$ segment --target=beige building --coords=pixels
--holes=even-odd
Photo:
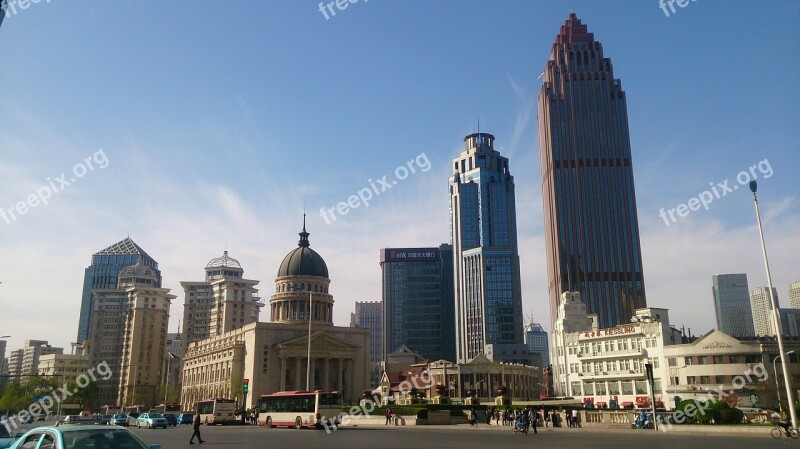
[[[184,350],[190,343],[221,335],[249,324],[258,322],[260,310],[264,305],[257,295],[258,291],[255,287],[260,281],[243,279],[243,270],[238,260],[231,258],[225,250],[223,255],[208,262],[205,268],[205,281],[199,282],[185,281],[180,283],[185,291],[183,319],[184,327],[181,343]]]
[[[491,360],[483,354],[479,354],[465,363],[454,363],[443,360],[430,363],[427,370],[430,376],[430,381],[433,386],[440,385],[445,386],[450,397],[459,398],[465,398],[472,392],[483,404],[494,404],[497,396],[499,387],[505,387],[507,391],[507,397],[513,401],[526,401],[539,400],[537,386],[540,381],[538,367],[517,363],[507,363]],[[434,389],[429,389],[428,397],[437,395]]]
[[[333,297],[328,290],[330,282],[326,263],[310,246],[304,226],[299,246],[284,258],[275,281],[275,292],[270,301],[270,323],[252,323],[189,345],[184,355],[181,403],[185,409],[191,409],[198,400],[214,397],[232,398],[249,408],[257,403],[260,395],[278,391],[316,389],[342,392],[345,402],[357,403],[368,383],[370,341],[368,329],[334,326],[332,321]],[[311,310],[311,359],[307,356],[309,336],[309,310]],[[242,398],[242,385],[245,379],[249,379],[249,394]]]
[[[158,392],[163,368],[166,337],[170,305],[175,296],[170,294],[168,289],[158,287],[158,277],[152,269],[139,262],[123,269],[118,275],[118,289],[93,289],[92,293],[94,298],[91,325],[91,339],[89,344],[90,364],[94,366],[104,361],[111,367],[112,375],[108,381],[99,381],[97,402],[104,404],[120,406],[129,405],[155,405],[159,402]]]
[[[43,376],[62,376],[61,383],[73,382],[82,374],[88,373],[89,365],[89,355],[59,354],[48,354],[40,356],[38,367],[38,375]]]
[[[63,354],[63,348],[55,347],[50,346],[47,341],[33,340],[26,340],[22,352],[22,361],[19,369],[21,375],[36,375],[38,372],[38,366],[40,357],[49,354]]]
[[[24,350],[22,349],[17,349],[9,352],[8,361],[8,372],[9,376],[16,377],[20,376],[22,370]]]
[[[753,289],[750,293],[751,306],[755,335],[758,336],[775,336],[774,322],[775,318],[773,311],[772,301],[767,287],[760,287]],[[778,300],[777,289],[773,288],[776,304]]]

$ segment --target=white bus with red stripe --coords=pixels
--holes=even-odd
[[[299,429],[305,427],[312,427],[321,428],[323,418],[333,422],[342,412],[342,401],[340,392],[324,392],[317,390],[315,391],[292,391],[278,392],[261,396],[259,403],[259,414],[258,421],[259,425],[269,428],[279,426],[293,427]]]

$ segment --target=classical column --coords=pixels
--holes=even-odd
[[[286,378],[287,362],[286,357],[281,357],[280,360],[280,378],[279,387],[280,391],[285,391],[286,389]]]
[[[355,397],[357,392],[354,390],[355,386],[355,359],[348,359],[348,366],[347,375],[348,383],[349,397]]]
[[[324,378],[322,388],[326,391],[330,391],[330,387],[329,389],[330,383],[330,358],[325,357],[324,362]]]
[[[302,389],[298,386],[302,385],[301,373],[302,371],[302,361],[300,357],[295,357],[295,380],[293,390],[298,390]]]
[[[337,367],[337,380],[336,387],[337,385],[337,390],[340,393],[344,392],[343,391],[342,373],[343,369],[343,359],[339,358],[338,358],[336,363]]]
[[[316,388],[315,379],[315,358],[312,358],[307,361],[310,365],[309,372],[310,372],[309,385],[309,390],[313,392]]]

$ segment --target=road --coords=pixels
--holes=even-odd
[[[430,449],[480,449],[499,447],[504,449],[537,447],[558,448],[649,448],[688,448],[701,447],[706,449],[757,448],[797,448],[800,441],[783,438],[776,440],[769,435],[770,428],[766,427],[763,435],[732,435],[709,436],[675,432],[665,433],[637,430],[555,429],[540,431],[538,435],[515,435],[505,428],[480,427],[476,429],[464,425],[448,426],[370,427],[344,428],[329,434],[322,430],[267,429],[263,427],[201,427],[201,432],[205,441],[204,448],[226,447],[231,448],[310,449],[314,448],[371,449],[421,448]],[[186,425],[178,428],[143,430],[131,429],[149,444],[159,444],[165,449],[198,448],[187,444],[193,429]]]

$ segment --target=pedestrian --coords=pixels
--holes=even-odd
[[[491,424],[492,414],[490,410],[490,409],[486,408],[485,413],[486,424],[489,425]]]
[[[477,427],[477,415],[474,409],[470,407],[469,418],[469,422],[471,427]]]
[[[579,427],[579,416],[578,411],[577,409],[573,409],[572,412],[572,427],[576,428]]]
[[[392,420],[393,411],[392,410],[390,407],[387,407],[385,418],[386,418],[385,425],[387,425],[391,424]]]
[[[204,440],[202,440],[200,433],[201,418],[199,412],[196,411],[193,422],[193,433],[190,439],[189,444],[194,444],[194,440],[195,436],[196,436],[200,444],[204,443]]]
[[[548,411],[547,413],[543,407],[542,409],[541,407],[540,412],[543,418],[545,428],[548,428],[550,419]]]
[[[565,414],[564,418],[567,424],[568,428],[574,427],[573,426],[573,425],[570,412],[569,410],[565,410]]]
[[[533,429],[534,434],[538,434],[537,429],[537,427],[539,423],[540,418],[539,413],[532,409],[530,412],[531,412],[531,425]]]
[[[498,427],[500,424],[500,414],[499,410],[495,407],[493,409],[493,413],[495,421],[495,423]]]

